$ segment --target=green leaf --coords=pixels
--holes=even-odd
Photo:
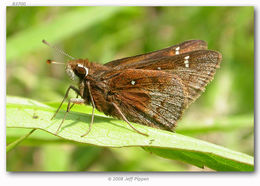
[[[205,166],[218,171],[254,171],[254,158],[248,155],[238,152],[200,140],[179,134],[153,128],[137,124],[133,124],[135,128],[149,135],[149,137],[144,136],[139,134],[134,131],[123,121],[104,116],[104,115],[98,112],[96,113],[94,123],[91,132],[85,137],[79,137],[88,129],[91,117],[91,107],[86,106],[85,113],[75,112],[70,112],[67,116],[63,126],[58,134],[55,134],[58,127],[64,115],[65,111],[60,111],[54,120],[50,120],[55,110],[56,109],[33,100],[14,97],[8,97],[6,107],[7,127],[14,128],[21,128],[40,129],[55,135],[64,139],[87,144],[106,147],[128,147],[137,146],[142,147],[146,150],[154,153],[160,156],[167,158],[179,160],[195,165],[202,168]]]
[[[18,145],[24,140],[32,134],[36,129],[31,130],[29,133],[28,133],[25,135],[21,137],[17,140],[16,140],[8,145],[7,144],[6,151],[7,152],[8,152],[13,149]]]

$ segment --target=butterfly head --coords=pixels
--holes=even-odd
[[[89,72],[89,68],[88,67],[89,61],[87,60],[77,59],[79,60],[74,60],[70,61],[67,63],[65,68],[67,73],[71,80],[76,81],[80,81],[84,79],[84,78],[88,76]]]

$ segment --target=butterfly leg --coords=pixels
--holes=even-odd
[[[68,103],[66,113],[64,115],[63,119],[58,128],[56,132],[56,135],[58,133],[66,117],[72,106],[71,107],[71,102],[74,106],[74,104],[81,104],[85,103],[85,100],[80,98],[71,98]]]
[[[125,122],[134,130],[138,133],[143,135],[148,136],[148,134],[143,133],[138,130],[135,128],[134,127],[127,119],[121,111],[119,107],[114,103],[112,103],[112,104],[118,112],[122,117]]]
[[[70,107],[70,111],[72,108],[75,104],[74,102]],[[79,95],[77,94],[76,98],[78,98]]]
[[[94,112],[96,107],[95,106],[94,100],[92,95],[91,90],[90,84],[91,83],[87,82],[87,85],[91,101],[92,107],[92,113],[91,122],[89,128],[85,134],[81,135],[81,137],[83,137],[87,135],[91,130],[94,119]]]
[[[75,87],[74,86],[70,86],[67,90],[65,95],[61,103],[55,113],[51,119],[51,120],[56,116],[60,109],[63,103],[68,96],[69,92],[71,89],[75,91],[77,95],[77,98],[79,94],[80,96],[80,91]],[[73,106],[72,104],[71,109]]]

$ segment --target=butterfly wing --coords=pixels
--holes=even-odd
[[[220,64],[222,58],[221,54],[215,51],[203,50],[207,48],[205,42],[196,40],[185,43],[147,54],[122,59],[113,61],[104,66],[113,67],[113,70],[105,72],[102,76],[101,80],[107,83],[110,90],[109,95],[111,96],[110,100],[119,106],[122,112],[128,120],[150,126],[169,130],[173,130],[177,122],[181,117],[184,111],[193,101],[197,99],[206,86],[213,78],[216,71]],[[120,114],[115,110],[108,113],[121,119]]]
[[[126,70],[117,71],[113,76],[107,75],[109,74],[103,76],[103,80],[106,81],[110,89],[109,95],[111,96],[111,100],[120,107],[121,111],[129,121],[135,122],[154,127],[161,128],[167,130],[173,130],[176,123],[181,117],[183,112],[187,105],[187,92],[186,87],[182,84],[182,80],[176,75],[160,71],[136,69],[128,69]],[[116,110],[112,110],[110,115],[120,118],[122,118]]]
[[[169,73],[174,75],[181,79],[183,85],[187,88],[188,104],[190,104],[198,98],[200,94],[204,91],[206,86],[213,78],[217,68],[219,68],[220,63],[222,59],[221,53],[215,51],[205,50],[200,50],[181,54],[176,56],[171,56],[143,61],[137,62],[133,64],[129,64],[126,69],[137,69],[150,70],[161,71]]]
[[[186,41],[177,45],[172,46],[164,49],[148,53],[130,57],[114,60],[110,62],[105,64],[105,66],[114,68],[115,69],[122,69],[126,68],[127,65],[136,63],[137,62],[144,61],[148,60],[153,59],[178,55],[180,54],[189,52],[197,50],[203,50],[207,49],[207,44],[205,41],[199,40],[189,40],[191,41]]]

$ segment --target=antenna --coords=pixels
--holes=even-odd
[[[76,59],[75,58],[66,53],[62,50],[61,49],[56,47],[57,46],[53,46],[46,41],[47,40],[42,40],[43,43],[50,47],[54,49],[58,52],[72,59]],[[50,63],[48,64],[53,63],[54,63],[54,61],[48,60],[47,63]],[[55,62],[57,64],[61,62]]]
[[[52,64],[65,65],[65,63],[61,62],[59,62],[48,59],[46,62],[48,64]]]

